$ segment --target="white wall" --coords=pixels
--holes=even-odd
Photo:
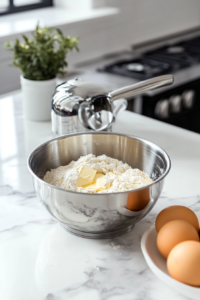
[[[146,42],[150,40],[163,37],[167,35],[173,34],[199,26],[200,26],[200,0],[105,0],[106,4],[109,6],[119,7],[121,11],[121,15],[114,18],[116,19],[111,21],[116,30],[112,40],[115,44],[115,38],[125,40],[134,45],[139,43]]]
[[[135,4],[134,16],[133,23],[133,28],[135,28],[132,40],[134,43],[138,43],[165,36],[165,35],[174,34],[181,31],[187,30],[200,25],[200,0],[169,0],[165,1],[159,0],[141,0],[134,0]]]

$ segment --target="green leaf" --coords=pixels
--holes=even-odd
[[[24,35],[22,35],[22,36],[26,43],[28,43],[28,38]]]

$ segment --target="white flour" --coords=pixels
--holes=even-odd
[[[64,189],[68,189],[74,191],[83,192],[87,192],[96,193],[96,190],[83,189],[82,187],[77,187],[77,179],[79,175],[78,169],[85,165],[94,169],[98,172],[106,175],[104,178],[104,183],[110,182],[111,184],[110,188],[105,190],[100,191],[97,193],[106,193],[124,191],[139,188],[149,184],[152,182],[151,178],[147,174],[143,172],[138,169],[133,169],[127,164],[115,159],[108,157],[105,155],[97,156],[90,154],[85,156],[80,157],[77,161],[73,161],[66,166],[61,166],[46,173],[43,179],[48,183]],[[107,174],[113,171],[114,175]]]

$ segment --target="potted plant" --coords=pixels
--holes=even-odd
[[[46,27],[42,28],[38,25],[32,34],[34,38],[30,39],[27,36],[23,35],[23,40],[22,44],[17,38],[14,43],[10,42],[6,44],[6,48],[14,52],[13,65],[20,68],[22,72],[20,79],[22,89],[24,114],[26,118],[37,121],[45,121],[50,119],[51,109],[51,98],[56,85],[56,76],[59,74],[64,75],[66,72],[66,65],[67,67],[66,56],[68,50],[77,49],[78,51],[78,38],[64,37],[62,31],[59,29]]]

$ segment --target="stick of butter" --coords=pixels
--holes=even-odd
[[[83,166],[79,171],[79,177],[77,179],[77,186],[80,187],[87,185],[93,182],[93,180],[97,172],[97,171],[87,166]]]
[[[83,186],[83,189],[86,190],[92,190],[96,191],[97,187],[96,186],[96,181],[97,179],[105,176],[104,174],[100,173],[97,172],[94,177],[93,181],[94,182],[88,185]]]
[[[84,191],[85,190],[91,190],[96,192],[96,183],[93,183],[82,187]]]
[[[97,179],[105,176],[104,174],[97,172],[94,177],[93,183],[94,181],[96,184]]]
[[[104,182],[104,178],[105,176],[98,178],[96,182],[97,190],[101,190],[110,188],[111,185],[110,182],[109,182],[105,184]]]

